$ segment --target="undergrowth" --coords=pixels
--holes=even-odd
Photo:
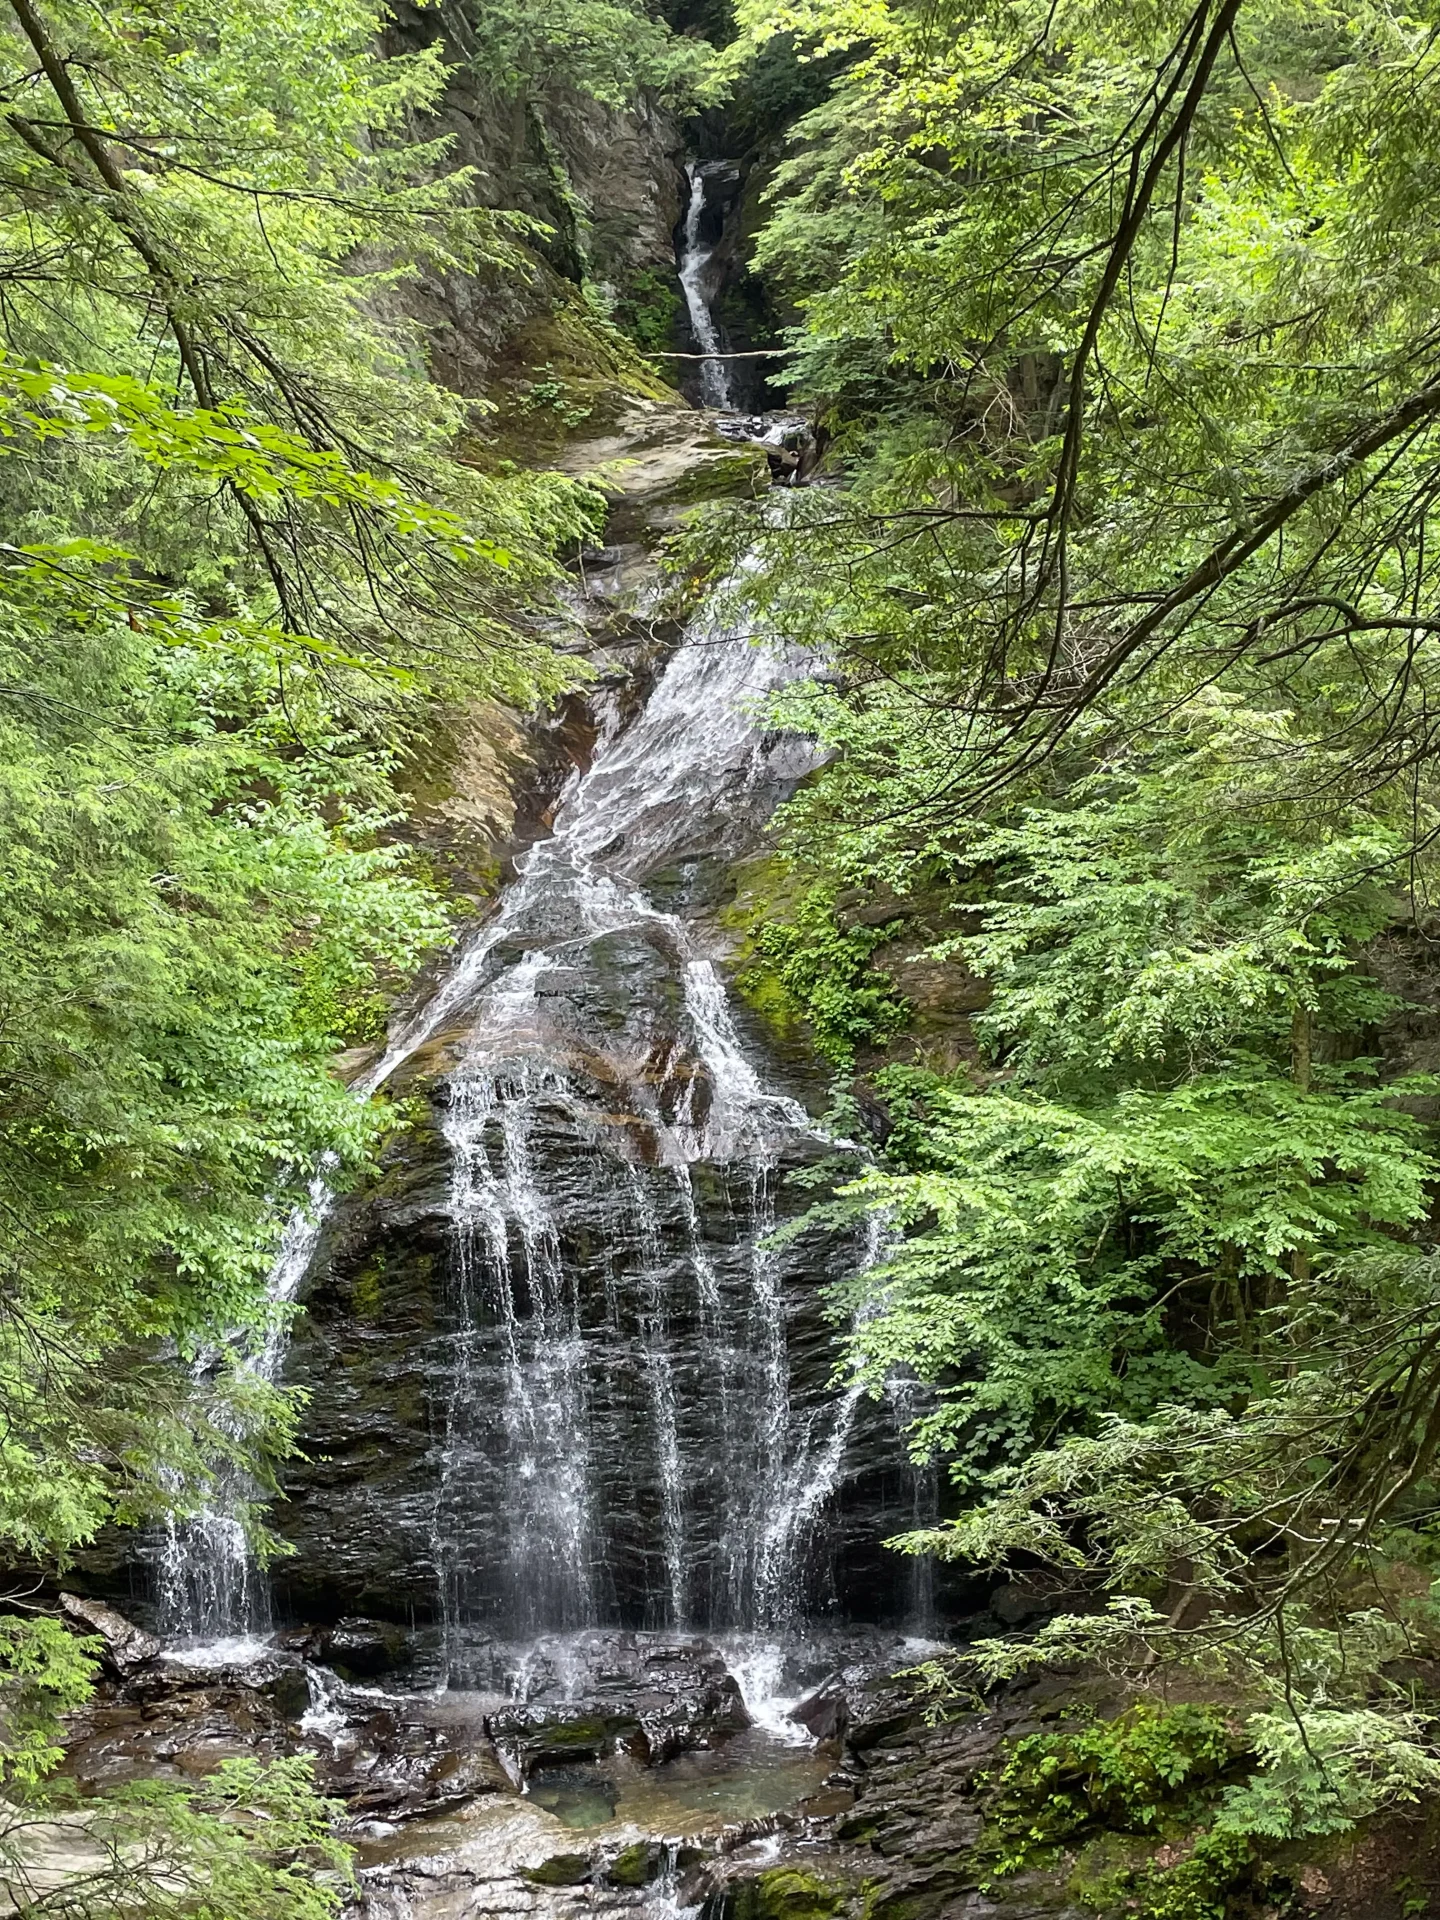
[[[992,1881],[1072,1860],[1070,1892],[1094,1913],[1134,1916],[1134,1920],[1223,1920],[1231,1897],[1271,1875],[1257,1859],[1255,1836],[1225,1819],[1222,1803],[1227,1789],[1246,1778],[1250,1756],[1244,1735],[1223,1708],[1212,1703],[1163,1706],[1141,1703],[1110,1720],[1075,1720],[1016,1741],[1001,1768],[987,1780],[990,1798],[979,1849]]]

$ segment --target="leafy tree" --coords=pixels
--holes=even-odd
[[[848,45],[856,58],[829,102],[803,123],[765,248],[807,298],[799,370],[860,462],[852,499],[817,502],[774,550],[833,567],[834,593],[786,604],[787,616],[840,637],[861,671],[913,674],[917,724],[943,727],[945,764],[931,792],[945,814],[1042,764],[1085,718],[1111,733],[1229,676],[1263,706],[1282,685],[1367,780],[1389,778],[1423,740],[1435,407],[1428,271],[1427,210],[1404,185],[1425,162],[1436,54],[1426,21],[1378,9],[1229,4],[1122,9],[1083,1],[1058,7],[819,5],[749,11],[752,37],[801,32],[817,54]]]
[[[532,105],[546,89],[565,88],[616,109],[628,105],[642,88],[650,90],[672,107],[688,108],[715,103],[723,83],[709,41],[697,35],[673,32],[665,18],[639,0],[544,0],[538,5],[519,0],[474,0],[456,24],[485,78],[507,95],[523,97]]]
[[[414,272],[509,260],[516,223],[472,207],[469,178],[408,131],[443,83],[438,56],[380,57],[381,10],[367,4],[93,8],[17,0],[0,11],[0,502],[0,816],[8,855],[0,884],[0,1539],[9,1560],[56,1568],[103,1524],[193,1509],[229,1461],[265,1478],[293,1435],[294,1404],[230,1361],[271,1323],[264,1281],[284,1218],[324,1155],[347,1177],[363,1166],[387,1123],[381,1107],[356,1101],[332,1071],[336,1050],[382,1033],[386,1007],[451,924],[448,908],[394,834],[399,776],[442,701],[481,691],[526,705],[574,680],[541,636],[557,549],[594,526],[595,499],[558,476],[483,477],[462,461],[468,407],[434,386],[395,295]],[[83,1910],[318,1916],[341,1904],[329,1811],[293,1766],[64,1814],[100,1852]],[[91,1663],[55,1622],[22,1609],[0,1625],[0,1764],[15,1811],[2,1842],[20,1893],[26,1847],[56,1811],[54,1718],[84,1695]],[[174,1361],[213,1354],[207,1394]],[[75,1911],[54,1889],[29,1911]]]
[[[0,1816],[0,1889],[32,1920],[121,1920],[141,1912],[150,1920],[332,1920],[356,1886],[350,1850],[333,1833],[340,1806],[317,1795],[308,1756],[261,1763],[232,1757],[193,1787],[157,1780],[131,1783],[108,1794],[100,1804],[54,1799],[42,1808],[8,1805]],[[64,1837],[67,1867],[63,1874],[37,1860],[35,1841]]]
[[[801,494],[783,520],[711,528],[712,545],[760,540],[746,586],[755,610],[825,668],[775,712],[816,734],[831,757],[785,815],[792,890],[947,897],[955,930],[935,951],[978,976],[991,997],[975,1024],[983,1063],[963,1076],[897,1063],[875,1077],[892,1122],[884,1160],[838,1204],[883,1211],[907,1231],[894,1255],[843,1293],[856,1367],[873,1382],[902,1362],[938,1390],[915,1441],[956,1464],[951,1517],[906,1544],[994,1567],[1037,1555],[1071,1571],[1077,1606],[1031,1637],[980,1650],[986,1675],[1088,1654],[1144,1681],[1185,1659],[1250,1703],[1259,1768],[1234,1832],[1317,1832],[1434,1785],[1434,1734],[1389,1678],[1401,1642],[1429,1646],[1434,1622],[1396,1600],[1386,1555],[1428,1556],[1440,1387],[1429,1348],[1436,1285],[1426,1247],[1435,1177],[1428,1079],[1398,1073],[1393,1036],[1418,1014],[1386,953],[1430,940],[1437,413],[1433,206],[1413,188],[1434,140],[1437,36],[1432,12],[1266,0],[992,6],[984,0],[748,0],[732,63],[784,43],[835,76],[777,174],[758,262],[802,312],[791,363],[848,484]]]

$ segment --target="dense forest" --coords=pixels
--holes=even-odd
[[[881,1253],[827,1289],[842,1381],[916,1387],[906,1445],[939,1479],[937,1506],[888,1542],[967,1593],[1003,1577],[1042,1596],[1023,1629],[964,1636],[910,1676],[932,1721],[1044,1674],[1104,1676],[1111,1708],[1014,1743],[997,1776],[993,1877],[1046,1867],[1101,1819],[1146,1843],[1089,1884],[1084,1910],[1177,1920],[1284,1911],[1271,1860],[1439,1796],[1440,1282],[1431,1224],[1440,1174],[1435,755],[1440,625],[1440,14],[1302,0],[735,0],[734,11],[618,0],[165,4],[8,0],[0,138],[0,652],[0,1164],[0,1531],[13,1575],[0,1621],[0,1871],[17,1913],[324,1920],[354,1895],[350,1850],[304,1756],[231,1758],[199,1780],[145,1779],[82,1797],[64,1772],[65,1719],[92,1697],[102,1647],[56,1611],[56,1588],[103,1530],[183,1523],[241,1472],[254,1552],[272,1552],[265,1505],[304,1434],[305,1398],[252,1363],[292,1310],[266,1286],[287,1221],[322,1168],[337,1190],[371,1179],[406,1100],[356,1099],[334,1063],[367,1048],[478,907],[407,825],[433,744],[461,708],[533,716],[583,701],[596,669],[565,626],[576,557],[605,546],[608,482],[563,456],[606,381],[679,412],[680,294],[653,264],[611,274],[544,113],[664,110],[700,150],[760,153],[745,279],[768,411],[806,422],[815,481],[682,514],[664,549],[668,609],[704,596],[809,664],[765,700],[765,726],[818,744],[727,910],[741,995],[824,1065],[827,1137],[865,1149],[818,1161],[786,1238],[871,1225]],[[459,283],[493,305],[541,285],[559,315],[516,391],[450,377],[425,301]],[[510,204],[441,109],[458,60],[526,127],[542,200]],[[963,1036],[939,1044],[910,982],[925,973],[966,1000]],[[26,1863],[71,1820],[90,1851],[53,1885]]]

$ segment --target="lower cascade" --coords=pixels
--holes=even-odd
[[[741,1830],[820,1788],[828,1768],[796,1710],[815,1683],[856,1660],[892,1665],[928,1618],[924,1579],[876,1543],[928,1512],[929,1487],[906,1463],[901,1435],[914,1410],[903,1382],[879,1401],[834,1380],[838,1336],[823,1289],[881,1257],[878,1229],[778,1231],[810,1203],[788,1176],[829,1157],[855,1169],[858,1149],[823,1132],[791,1087],[772,1081],[722,974],[716,920],[728,867],[754,847],[775,807],[815,763],[811,743],[766,724],[765,700],[807,664],[703,615],[662,663],[646,701],[626,722],[602,695],[596,749],[562,791],[550,832],[522,855],[495,908],[356,1087],[427,1091],[437,1145],[408,1199],[334,1198],[321,1168],[307,1212],[292,1221],[270,1284],[278,1300],[317,1295],[335,1274],[426,1252],[435,1312],[407,1362],[424,1395],[423,1436],[409,1496],[392,1504],[369,1476],[326,1496],[323,1541],[303,1535],[272,1583],[249,1561],[236,1505],[248,1489],[221,1486],[212,1513],[170,1531],[160,1553],[161,1604],[175,1671],[254,1684],[298,1651],[306,1678],[305,1738],[344,1776],[366,1746],[356,1719],[382,1711],[462,1750],[480,1726],[526,1808],[488,1802],[486,1861],[534,1856],[533,1816],[601,1834]],[[292,1631],[284,1620],[366,1611],[367,1592],[345,1587],[346,1567],[390,1558],[391,1613],[408,1612],[410,1693],[361,1685],[374,1626]],[[292,1352],[277,1335],[250,1362],[271,1378],[303,1378],[321,1439],[334,1380],[307,1371],[308,1331]],[[643,1912],[680,1913],[673,1857],[647,1866]],[[377,1865],[367,1915],[429,1913],[396,1892]],[[393,1794],[398,1762],[383,1743],[376,1764]]]
[[[701,619],[666,663],[641,714],[610,736],[565,793],[550,836],[531,848],[493,917],[456,957],[448,980],[383,1063],[387,1080],[427,1041],[444,1048],[437,1103],[449,1173],[440,1208],[443,1327],[426,1358],[434,1436],[429,1540],[415,1543],[416,1570],[434,1579],[450,1677],[466,1677],[469,1642],[609,1625],[725,1631],[793,1627],[837,1602],[843,1544],[835,1496],[860,1474],[906,1478],[895,1428],[885,1411],[831,1385],[836,1345],[817,1288],[875,1258],[874,1234],[806,1235],[796,1244],[773,1246],[786,1172],[836,1150],[793,1096],[762,1083],[699,927],[717,866],[743,850],[813,758],[808,743],[764,727],[762,701],[801,665]],[[164,1559],[171,1628],[183,1639],[239,1637],[269,1625],[264,1587],[245,1566],[237,1521],[217,1513],[170,1537]],[[316,1252],[329,1197],[317,1187],[314,1219],[293,1223],[271,1286],[292,1298]],[[885,1614],[891,1603],[849,1594],[850,1607]],[[272,1345],[255,1364],[283,1374],[284,1354]],[[910,1517],[904,1493],[894,1493],[896,1523]]]

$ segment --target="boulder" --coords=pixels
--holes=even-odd
[[[396,1623],[356,1617],[342,1619],[317,1635],[319,1657],[345,1679],[363,1679],[391,1672],[410,1663],[412,1649],[409,1637]]]
[[[525,1879],[539,1886],[571,1886],[583,1884],[591,1878],[592,1870],[588,1856],[576,1853],[559,1853],[551,1856],[537,1866],[522,1868],[522,1874]]]
[[[115,1678],[124,1679],[156,1660],[161,1650],[160,1641],[128,1620],[117,1611],[101,1602],[70,1593],[61,1593],[58,1604],[66,1618],[86,1633],[99,1636],[103,1643],[102,1664]]]
[[[842,1677],[835,1675],[828,1679],[793,1708],[788,1716],[791,1721],[803,1727],[818,1743],[842,1738],[849,1725],[850,1714],[847,1690]]]

